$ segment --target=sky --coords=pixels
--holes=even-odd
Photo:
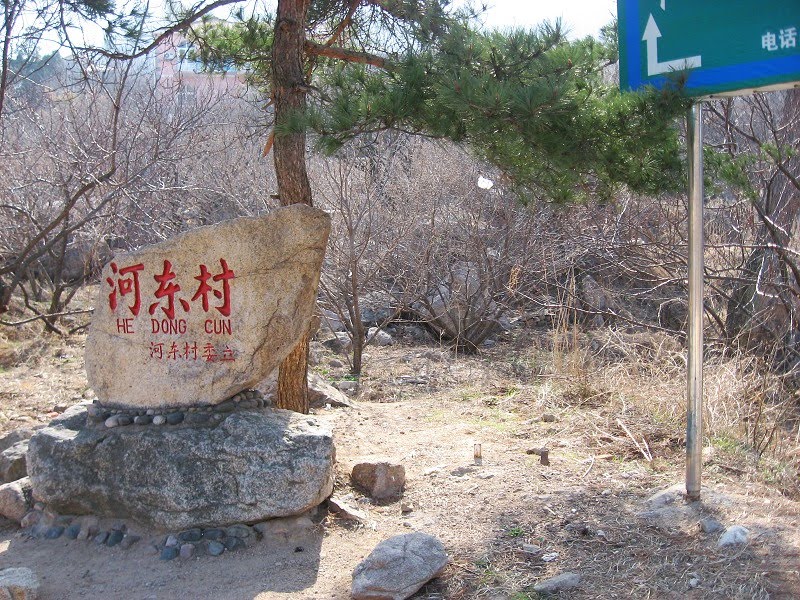
[[[569,30],[571,38],[576,39],[589,35],[597,38],[600,28],[610,22],[616,15],[617,0],[483,0],[488,9],[483,20],[488,28],[523,27],[533,27],[545,20],[562,19],[562,26]],[[475,5],[481,4],[480,0],[476,0]]]
[[[487,9],[481,19],[487,28],[534,27],[545,20],[553,21],[561,17],[562,24],[570,33],[570,38],[577,39],[589,35],[595,37],[599,34],[600,28],[610,22],[616,15],[617,0],[453,0],[454,7],[469,2],[476,6],[486,5]],[[267,5],[274,5],[276,0],[266,0]]]
[[[533,28],[545,20],[554,21],[559,18],[562,20],[562,27],[567,31],[571,40],[589,36],[597,37],[601,27],[610,22],[616,14],[616,0],[454,0],[453,5],[457,6],[469,2],[476,6],[486,5],[486,11],[481,15],[481,20],[488,29],[496,28],[500,29],[514,27]],[[102,45],[102,35],[98,27],[84,27],[85,43]],[[224,19],[231,9],[222,9],[215,14]],[[150,7],[163,5],[163,0],[151,0]],[[274,5],[276,0],[265,0],[266,5]],[[123,4],[125,0],[118,0],[117,4]]]

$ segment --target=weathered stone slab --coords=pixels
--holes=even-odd
[[[271,373],[300,339],[313,313],[319,274],[330,228],[330,219],[324,212],[300,204],[275,210],[264,217],[238,219],[194,230],[167,241],[133,252],[118,254],[104,269],[86,348],[86,365],[89,382],[101,403],[110,406],[156,408],[218,403],[242,390],[252,387]]]
[[[380,543],[354,570],[351,592],[353,600],[404,600],[412,595],[431,579],[440,575],[449,561],[443,545],[436,537],[420,532],[396,536]]]
[[[169,429],[161,427],[148,427],[135,431],[118,428],[110,430],[86,428],[86,405],[80,405],[69,410],[31,438],[28,455],[28,468],[34,496],[52,509],[63,514],[90,514],[135,520],[148,525],[174,530],[257,521],[301,514],[323,502],[330,495],[333,486],[335,453],[331,431],[309,416],[282,410],[241,411],[233,413],[215,427]]]

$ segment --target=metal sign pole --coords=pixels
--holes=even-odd
[[[688,219],[689,223],[688,260],[689,313],[688,328],[687,411],[687,431],[686,490],[689,501],[700,499],[701,483],[702,458],[703,342],[703,210],[704,188],[703,182],[702,127],[703,106],[701,101],[691,107],[687,120],[687,142],[689,153],[689,196]]]

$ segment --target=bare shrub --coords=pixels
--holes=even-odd
[[[20,293],[28,312],[41,319],[50,331],[62,332],[57,322],[83,282],[90,278],[115,250],[161,240],[191,227],[261,210],[266,206],[264,189],[270,179],[263,173],[257,182],[256,153],[242,133],[251,106],[237,97],[229,97],[224,89],[209,87],[190,96],[172,94],[173,88],[155,80],[144,64],[110,62],[90,68],[76,61],[54,76],[44,100],[4,118],[0,170],[10,192],[0,207],[0,307],[7,307],[13,293]]]
[[[365,339],[364,322],[379,329],[401,314],[431,328],[444,343],[472,352],[500,329],[500,320],[526,296],[531,255],[539,250],[538,238],[544,222],[516,201],[516,197],[501,190],[489,191],[476,187],[483,170],[476,161],[456,147],[396,135],[364,140],[364,144],[314,168],[318,205],[333,212],[333,229],[321,285],[325,306],[334,313],[353,339],[355,373],[360,369],[361,340]],[[369,295],[381,314],[375,317],[375,306],[370,306],[370,318],[364,319],[362,299]]]
[[[412,142],[407,136],[382,135],[368,144],[345,150],[333,159],[312,165],[318,206],[329,211],[332,218],[332,230],[320,283],[322,305],[344,328],[350,337],[352,350],[351,372],[357,374],[361,373],[363,348],[373,341],[381,329],[394,319],[409,302],[409,289],[397,284],[397,279],[385,270],[385,262],[403,243],[408,234],[408,216],[402,204],[385,192],[387,185],[395,175],[396,166],[407,158]]]
[[[499,175],[485,172],[480,165],[461,150],[452,146],[427,143],[420,145],[408,165],[405,181],[396,181],[387,192],[405,205],[408,235],[386,261],[385,276],[396,278],[415,300],[409,308],[420,319],[434,329],[442,340],[458,349],[474,351],[488,338],[498,332],[501,322],[513,305],[530,293],[528,271],[535,262],[531,259],[538,250],[543,221],[517,202],[517,198],[501,188],[487,190],[477,187],[478,178],[484,175],[500,179]]]

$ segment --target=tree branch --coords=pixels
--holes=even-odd
[[[111,51],[100,48],[76,47],[77,50],[87,51],[97,53],[108,58],[122,60],[138,58],[145,55],[158,46],[165,40],[176,33],[184,31],[190,27],[193,22],[200,18],[221,7],[242,1],[240,0],[216,0],[200,10],[189,14],[161,32],[151,43],[132,53],[118,52]]]
[[[343,32],[350,25],[353,16],[360,3],[360,0],[351,0],[348,10],[348,13],[334,31],[331,36],[324,45],[329,47],[336,43]]]
[[[306,39],[306,52],[315,56],[322,56],[346,61],[346,62],[371,65],[383,69],[391,70],[394,66],[383,57],[373,54],[320,44]]]

